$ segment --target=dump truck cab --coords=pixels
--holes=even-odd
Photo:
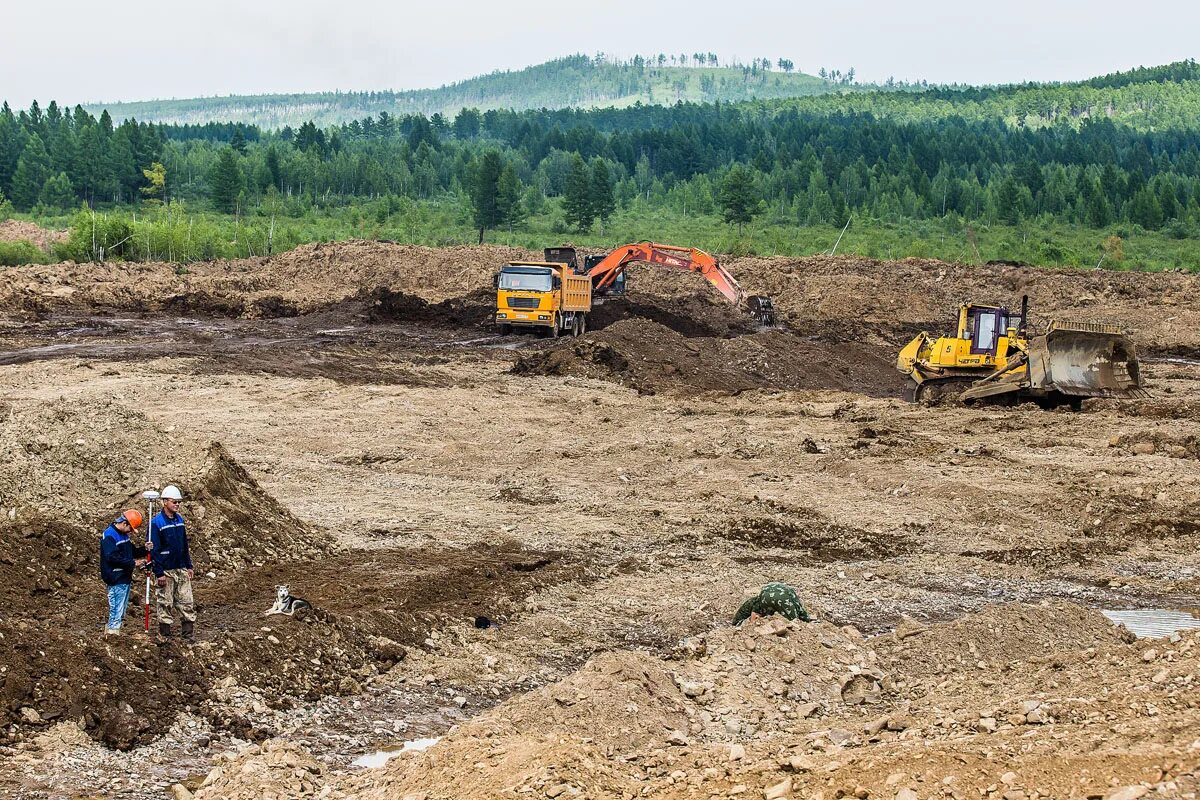
[[[508,333],[516,329],[532,329],[554,336],[564,333],[579,335],[586,329],[586,314],[592,308],[591,279],[577,273],[570,263],[547,262],[509,262],[493,277],[497,293],[495,321],[502,333]]]

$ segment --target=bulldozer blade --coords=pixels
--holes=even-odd
[[[1143,396],[1139,365],[1132,342],[1114,326],[1094,323],[1052,323],[1046,334],[1029,341],[1029,388],[1038,391],[1056,391],[1067,396],[1125,398]]]

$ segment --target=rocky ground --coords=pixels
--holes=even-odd
[[[773,295],[783,325],[760,331],[692,275],[636,269],[628,298],[600,307],[585,338],[557,342],[497,334],[487,326],[490,271],[519,251],[348,243],[307,247],[273,259],[194,265],[51,265],[0,271],[0,542],[0,792],[19,797],[535,797],[1195,797],[1200,757],[1196,633],[1138,641],[1095,609],[1200,607],[1199,525],[1200,325],[1196,277],[833,259],[741,259],[728,266],[748,290]],[[1017,303],[1026,293],[1037,315],[1112,319],[1132,328],[1154,396],[1126,403],[1088,401],[1083,411],[910,406],[900,402],[894,351],[918,330],[947,328],[961,300]],[[138,633],[140,616],[115,643],[101,639],[104,600],[94,564],[98,529],[143,490],[181,484],[198,567],[199,643],[159,648]],[[771,579],[795,585],[819,623],[727,626],[740,599]],[[306,620],[262,616],[282,582],[317,608]],[[372,770],[350,765],[357,756],[434,737]]]

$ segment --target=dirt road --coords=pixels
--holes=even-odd
[[[354,242],[305,248],[274,260],[201,265],[181,276],[170,265],[25,267],[0,273],[0,296],[12,313],[0,328],[0,388],[5,454],[0,480],[5,763],[0,790],[24,796],[163,796],[178,781],[208,797],[318,796],[377,797],[549,796],[1098,797],[1141,783],[1172,797],[1196,792],[1198,638],[1134,643],[1093,609],[1200,607],[1199,362],[1197,277],[809,259],[732,261],[731,269],[749,290],[774,295],[785,326],[760,332],[692,276],[636,270],[629,300],[606,305],[585,338],[557,342],[497,334],[486,326],[489,269],[517,254],[492,248],[440,251]],[[1044,317],[1073,310],[1133,327],[1154,397],[1128,404],[1090,403],[1083,413],[905,406],[890,364],[897,346],[922,327],[939,328],[962,299],[1016,302],[1024,292]],[[98,527],[147,486],[179,482],[196,536],[200,643],[161,649],[131,634],[112,645],[98,637],[104,607],[92,552]],[[796,628],[726,627],[741,598],[772,579],[794,584],[820,623]],[[348,766],[356,755],[429,735],[443,740],[372,771]],[[280,582],[318,606],[314,619],[261,618]]]

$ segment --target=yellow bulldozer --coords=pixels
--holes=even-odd
[[[1041,335],[1031,335],[1028,326],[1028,297],[1023,297],[1019,315],[1004,307],[967,303],[959,307],[957,333],[936,338],[922,332],[899,352],[897,369],[909,376],[904,398],[911,402],[937,402],[956,397],[964,403],[986,402],[1009,403],[1031,401],[1046,408],[1066,404],[1077,410],[1088,397],[1127,398],[1146,396],[1133,343],[1116,324],[1052,320]]]

